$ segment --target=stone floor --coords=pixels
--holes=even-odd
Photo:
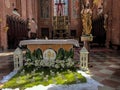
[[[95,79],[97,81],[104,85],[104,87],[99,87],[99,90],[120,90],[120,51],[113,50],[102,48],[94,48],[96,49],[91,49],[90,52],[90,62],[89,60],[90,65],[89,69],[91,77]],[[8,73],[12,71],[13,67],[13,57],[12,55],[13,53],[9,51],[10,52],[0,52],[0,78],[1,80],[3,76],[8,74]],[[76,48],[78,49],[75,49],[75,59],[79,60],[79,52],[80,48]],[[1,83],[0,86],[2,85]]]
[[[91,50],[90,57],[90,64],[93,66],[90,68],[90,72],[92,77],[93,78],[105,86],[104,87],[99,89],[102,90],[120,90],[120,51],[111,50],[107,49],[97,49],[95,50]]]

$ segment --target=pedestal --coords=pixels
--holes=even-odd
[[[88,35],[82,35],[81,38],[81,42],[82,40],[84,44],[84,48],[85,46],[88,51],[89,51],[90,47],[89,44],[90,41],[93,41],[93,36],[92,35],[86,36]]]
[[[81,37],[81,41],[83,41],[83,45],[88,51],[89,53],[90,51],[90,47],[89,42],[92,41],[93,41],[93,36],[91,35],[82,35]],[[90,59],[88,54],[88,62],[89,64],[89,59]],[[91,66],[90,63],[89,66]]]

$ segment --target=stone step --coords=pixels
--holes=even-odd
[[[0,71],[11,70],[13,69],[13,66],[12,65],[8,65],[10,66],[2,67],[1,66]]]
[[[5,71],[0,71],[0,75],[6,74],[5,75],[11,72],[12,71],[14,70],[3,70]]]
[[[13,62],[7,62],[5,63],[0,63],[0,68],[8,67],[9,66],[13,65]]]
[[[13,57],[6,57],[8,58],[3,57],[1,58],[0,56],[0,61],[5,60],[13,60]]]
[[[12,71],[14,66],[13,63],[14,62],[6,62],[8,63],[4,63],[0,64],[0,73],[3,72],[8,72]]]
[[[0,69],[5,69],[3,68],[8,69],[12,67],[13,67],[12,63],[11,65],[4,65],[0,67]]]
[[[10,63],[14,61],[12,60],[0,60],[0,64],[5,63]]]
[[[13,65],[6,65],[8,66],[4,65],[6,66],[0,67],[0,81],[3,77],[4,76],[8,75],[12,70],[13,72]]]

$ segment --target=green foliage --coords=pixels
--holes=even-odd
[[[73,49],[68,50],[70,51],[66,51],[65,49],[64,60],[67,60],[69,58],[73,58],[74,57],[74,53]]]
[[[42,51],[39,47],[38,49],[33,51],[33,53],[28,49],[26,50],[26,54],[25,55],[26,59],[31,59],[32,61],[36,60],[40,60],[44,58],[43,57]]]
[[[31,60],[33,61],[37,59],[36,56],[36,51],[35,49],[31,55]]]
[[[21,70],[21,72],[17,72],[19,73],[16,75],[10,80],[6,83],[4,84],[3,88],[18,88],[19,86],[20,90],[22,90],[26,88],[33,87],[33,86],[41,84],[42,85],[46,85],[44,86],[51,84],[57,84],[68,85],[78,83],[77,81],[76,80],[76,76],[77,78],[80,82],[79,83],[86,83],[86,78],[81,75],[81,74],[76,72],[76,69],[72,68],[73,69],[59,69],[59,70],[47,68],[41,68],[36,70],[35,68],[33,71],[25,71],[23,74]],[[45,79],[45,77],[47,77],[48,75],[48,79]],[[54,72],[53,76],[51,73],[53,73]]]
[[[63,60],[64,58],[65,52],[63,48],[60,48],[58,51],[56,58],[56,60]]]
[[[57,53],[56,58],[56,60],[67,60],[69,58],[73,58],[74,57],[74,53],[73,49],[71,49],[68,51],[67,51],[62,48],[60,48]],[[37,60],[42,60],[43,58],[43,54],[41,49],[39,47],[38,49],[33,51],[33,53],[30,53],[32,52],[28,49],[26,52],[26,56],[25,54],[26,58],[27,59],[31,59],[32,61]]]
[[[69,52],[65,50],[64,56],[64,60],[68,59],[69,55]]]
[[[31,51],[28,49],[27,48],[25,56],[27,60],[28,59],[31,59]]]
[[[47,67],[58,68],[56,69],[61,68],[68,68],[76,66],[75,65],[74,60],[73,62],[74,53],[73,49],[68,50],[70,51],[65,50],[62,48],[59,49],[56,56],[56,60],[51,61],[47,60],[49,61],[45,60],[43,60],[43,57],[42,50],[38,48],[38,49],[33,51],[33,53],[30,52],[30,50],[27,50],[26,53],[26,57],[25,68],[26,66],[29,70],[29,68],[33,69],[35,67],[39,67],[37,68],[43,67]]]
[[[36,58],[39,60],[43,59],[43,56],[42,51],[39,47],[36,51]]]
[[[69,52],[69,57],[72,58],[74,57],[74,52],[72,48],[71,48]]]

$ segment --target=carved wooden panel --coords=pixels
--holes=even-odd
[[[49,18],[50,16],[50,0],[40,0],[40,17],[43,18]]]
[[[69,21],[69,17],[67,16],[53,16],[53,26],[54,30],[67,30],[68,28]]]

